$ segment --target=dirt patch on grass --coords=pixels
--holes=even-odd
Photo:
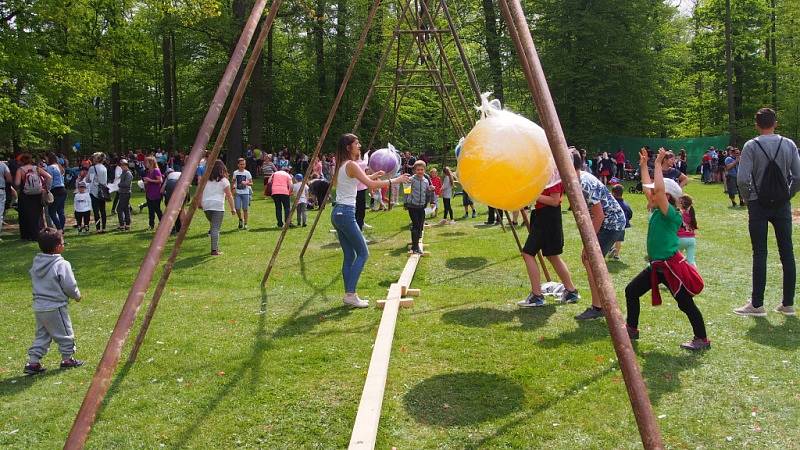
[[[793,210],[793,223],[797,225],[800,225],[800,208]]]

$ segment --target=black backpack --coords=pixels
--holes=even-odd
[[[760,184],[756,185],[754,178],[752,184],[758,197],[758,202],[763,206],[767,208],[775,208],[783,205],[790,200],[790,192],[788,183],[786,178],[775,160],[780,152],[783,138],[781,138],[774,157],[770,158],[764,148],[757,139],[753,139],[767,158],[768,162],[762,176]]]

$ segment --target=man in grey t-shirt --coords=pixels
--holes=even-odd
[[[752,293],[751,300],[743,306],[734,310],[737,315],[762,317],[768,315],[763,305],[767,270],[767,246],[768,224],[773,224],[783,272],[783,294],[782,303],[776,307],[775,311],[787,315],[795,315],[794,300],[796,285],[796,267],[793,250],[791,201],[787,200],[773,207],[766,206],[758,201],[758,190],[767,174],[767,167],[773,159],[780,170],[781,181],[786,183],[790,198],[800,191],[800,157],[795,143],[775,133],[777,122],[776,113],[770,108],[761,108],[756,115],[756,127],[760,135],[745,144],[739,162],[737,177],[737,182],[741,196],[748,203],[749,231],[753,251],[752,280]]]

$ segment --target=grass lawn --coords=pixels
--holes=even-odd
[[[136,365],[120,367],[88,442],[89,448],[341,448],[347,446],[382,311],[376,309],[352,310],[342,307],[341,253],[326,215],[302,263],[297,257],[308,229],[291,229],[263,300],[258,285],[278,235],[272,201],[255,196],[249,231],[240,233],[232,216],[226,216],[221,243],[222,257],[210,257],[206,218],[197,215]],[[604,320],[579,324],[572,318],[589,304],[586,276],[580,264],[580,240],[570,214],[565,211],[566,259],[584,299],[576,305],[551,305],[535,310],[519,310],[514,303],[527,295],[528,281],[511,233],[483,226],[484,215],[426,231],[426,248],[433,256],[422,259],[412,286],[423,290],[414,308],[399,313],[377,448],[637,448],[642,447]],[[698,240],[698,263],[708,285],[698,300],[714,346],[704,354],[689,354],[677,346],[692,335],[688,322],[668,294],[662,307],[649,307],[649,295],[642,298],[641,336],[636,349],[666,444],[672,448],[798,448],[800,441],[800,322],[773,312],[761,321],[735,316],[730,310],[749,298],[751,265],[746,210],[729,208],[721,185],[703,185],[694,179],[687,191],[695,197],[701,234]],[[38,248],[6,233],[0,246],[0,302],[3,312],[0,329],[0,448],[55,449],[63,444],[151,238],[145,213],[133,217],[135,232],[77,237],[70,229],[65,257],[71,261],[85,300],[70,307],[84,369],[59,370],[56,346],[43,362],[50,369],[43,375],[25,378],[21,373],[34,330],[27,270]],[[389,213],[368,213],[371,258],[360,282],[360,294],[373,302],[384,297],[406,263],[405,244],[409,241],[408,216],[401,208]],[[643,267],[646,220],[643,195],[625,194],[636,213],[623,250],[623,262],[608,262],[622,308],[624,285]],[[766,306],[773,308],[780,297],[780,265],[771,239]]]

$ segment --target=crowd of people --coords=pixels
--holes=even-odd
[[[336,188],[331,220],[343,252],[344,304],[361,309],[370,304],[358,296],[358,281],[370,254],[363,230],[368,198],[374,210],[386,209],[391,203],[402,204],[409,214],[412,253],[420,253],[427,218],[437,216],[441,197],[444,215],[438,226],[454,223],[453,200],[458,182],[455,172],[444,166],[441,174],[421,159],[404,152],[398,174],[372,173],[363,158],[358,137],[347,133],[338,142],[336,154],[309,161],[301,154],[290,164],[287,149],[272,155],[249,150],[231,175],[221,160],[199,162],[198,176],[211,171],[200,202],[208,221],[212,255],[220,255],[219,237],[226,209],[239,220],[239,229],[247,229],[255,177],[264,177],[265,193],[274,200],[278,227],[307,225],[306,208],[320,205],[333,184]],[[98,234],[106,230],[106,203],[111,202],[111,212],[118,215],[120,231],[130,230],[131,187],[137,177],[147,200],[138,209],[148,208],[150,229],[161,219],[161,199],[169,200],[181,175],[181,158],[137,153],[124,158],[108,158],[100,152],[81,162],[72,188],[67,183],[69,163],[60,155],[50,154],[38,162],[28,154],[21,154],[8,165],[0,163],[1,195],[11,190],[17,194],[21,238],[39,242],[40,251],[32,270],[37,336],[29,352],[25,373],[39,373],[49,339],[57,340],[62,356],[62,367],[75,367],[83,363],[74,359],[74,339],[66,308],[68,298],[81,299],[69,263],[62,258],[66,220],[64,209],[70,188],[74,190],[76,228],[82,233],[89,232],[92,222]],[[694,200],[682,190],[688,184],[684,152],[675,154],[663,148],[655,152],[645,147],[640,150],[638,168],[634,169],[648,202],[647,265],[625,288],[628,336],[639,339],[639,298],[651,290],[654,304],[661,304],[658,284],[665,284],[690,323],[694,336],[680,346],[691,351],[710,348],[703,316],[693,299],[703,288],[696,257],[698,223]],[[753,259],[751,300],[733,312],[746,316],[764,316],[768,224],[773,224],[783,271],[783,301],[774,310],[793,316],[796,272],[791,236],[791,197],[800,190],[800,156],[794,142],[775,134],[776,116],[773,110],[761,109],[756,116],[757,137],[747,142],[742,151],[728,149],[723,159],[727,190],[735,206],[733,191],[748,208]],[[602,153],[597,159],[587,159],[585,151],[571,149],[573,166],[591,216],[601,254],[618,260],[635,211],[626,203],[618,175],[632,170],[622,150],[612,157]],[[517,304],[528,309],[546,305],[536,256],[541,254],[551,263],[564,286],[558,298],[563,303],[577,303],[581,297],[563,257],[564,241],[561,206],[564,189],[560,181],[548,187],[530,208],[530,231],[522,252],[531,288],[528,296]],[[590,304],[575,320],[594,320],[605,316],[598,286],[585,249],[582,255],[590,293]],[[474,205],[467,192],[463,192],[464,218],[475,217]],[[507,212],[489,208],[489,223],[500,223]],[[296,218],[289,217],[291,198],[299,205]],[[68,319],[59,324],[52,321],[53,310]],[[304,169],[310,169],[310,181],[304,185]],[[180,219],[172,232],[180,230]]]

